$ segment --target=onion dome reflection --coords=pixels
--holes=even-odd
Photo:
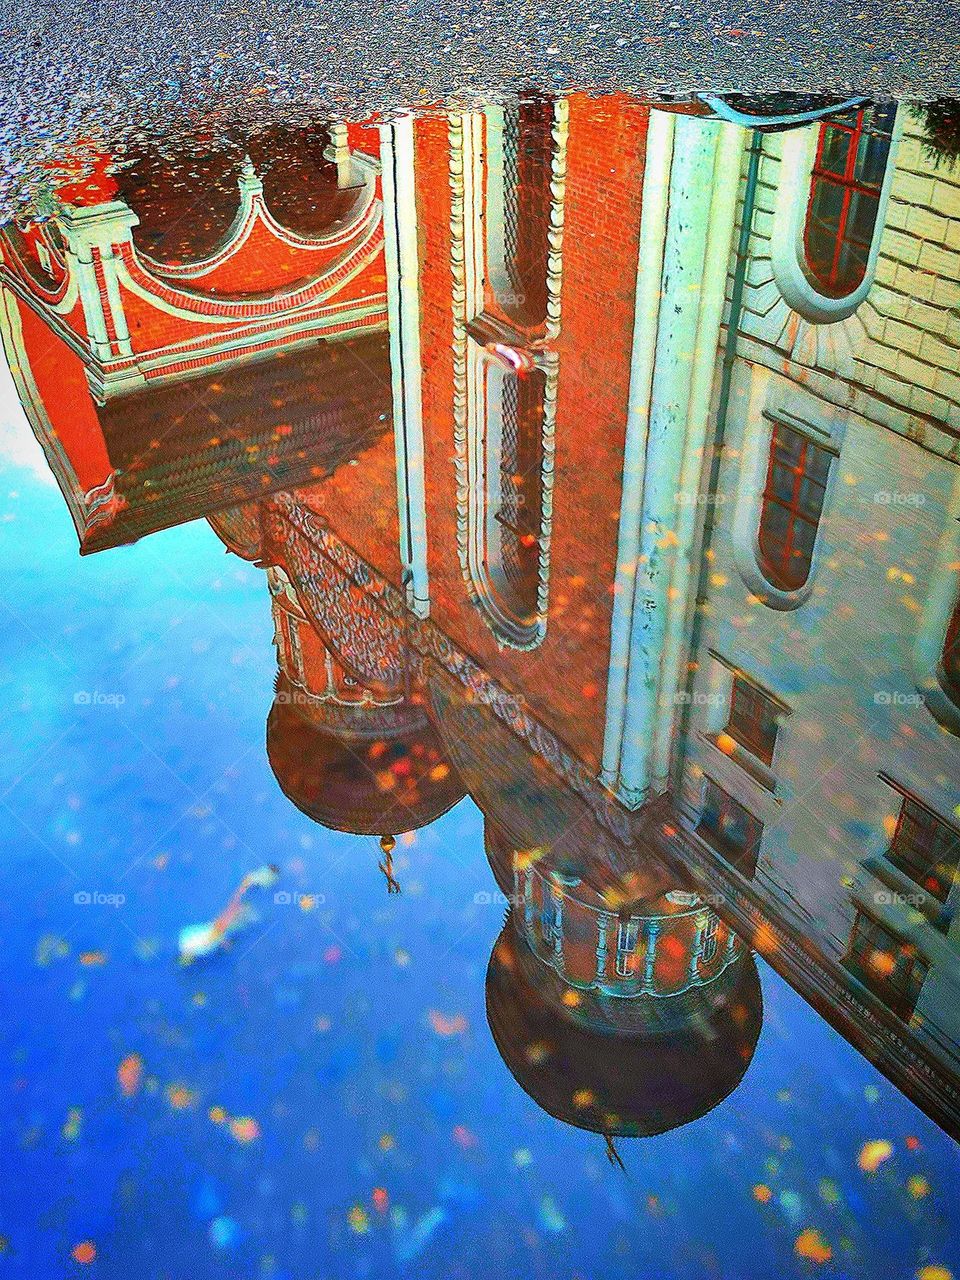
[[[416,694],[388,681],[361,681],[325,643],[302,610],[292,584],[281,568],[269,569],[280,671],[267,726],[267,751],[272,770],[284,794],[306,815],[329,829],[361,835],[378,835],[424,828],[467,794]],[[386,859],[391,851],[381,846]]]
[[[608,1137],[656,1135],[695,1120],[713,1109],[737,1086],[751,1061],[762,1023],[762,1002],[758,973],[751,953],[740,955],[714,982],[692,989],[671,1014],[668,1026],[661,1026],[660,1009],[676,1003],[676,997],[609,1000],[577,991],[534,957],[518,936],[513,909],[493,951],[486,977],[487,1019],[497,1047],[511,1074],[540,1108],[561,1121]]]
[[[486,974],[488,1021],[501,1055],[518,1082],[546,1111],[560,1119],[607,1136],[655,1134],[709,1112],[738,1084],[751,1060],[762,1022],[762,1003],[755,961],[713,907],[641,845],[624,846],[601,824],[584,799],[538,756],[521,743],[495,714],[437,669],[430,672],[431,707],[450,756],[485,817],[485,849],[495,877],[512,905]]]

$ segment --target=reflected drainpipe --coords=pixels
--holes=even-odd
[[[750,240],[752,232],[763,137],[759,130],[754,129],[752,133],[742,215],[722,368],[708,494],[716,493],[722,459],[733,371],[736,355]],[[703,607],[706,601],[708,578],[708,562],[706,553],[712,542],[716,504],[708,503],[706,508],[696,600],[692,622],[689,652],[690,658],[685,688],[688,695],[681,708],[674,782],[675,796],[680,794],[686,761],[692,702],[692,687],[696,672],[694,665],[703,627]]]

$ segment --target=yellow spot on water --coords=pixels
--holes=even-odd
[[[876,1139],[866,1142],[861,1148],[857,1162],[861,1170],[870,1173],[876,1172],[880,1165],[893,1155],[893,1145],[887,1139]]]

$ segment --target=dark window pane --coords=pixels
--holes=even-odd
[[[797,431],[777,423],[772,439],[767,484],[763,499],[758,537],[764,572],[774,585],[787,591],[803,585],[808,576],[825,494],[825,485],[832,459],[830,453]],[[789,461],[791,470],[782,465]]]
[[[859,110],[854,116],[852,127],[838,128],[836,122],[822,125],[810,194],[805,230],[805,254],[808,267],[821,291],[831,297],[844,297],[854,291],[864,279],[879,208],[879,195],[888,163],[893,113],[886,107]]]
[[[941,902],[945,902],[953,885],[960,856],[960,835],[951,827],[937,820],[935,816],[910,800],[905,798],[896,830],[887,856],[902,871]]]

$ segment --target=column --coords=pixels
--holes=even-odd
[[[695,983],[699,977],[699,964],[702,954],[703,941],[707,920],[706,913],[699,913],[696,918],[696,931],[690,958],[688,972],[689,983]]]
[[[658,918],[651,918],[647,924],[645,935],[646,939],[646,947],[644,977],[644,990],[648,992],[654,990],[654,970],[656,958],[656,946],[660,931],[660,922]]]
[[[602,781],[633,809],[665,785],[674,714],[674,700],[692,591],[691,563],[696,554],[697,514],[726,273],[739,179],[737,131],[724,135],[718,123],[680,116],[667,125],[656,110],[651,118],[644,200],[625,465],[621,506]]]
[[[608,950],[608,932],[610,923],[613,918],[608,912],[600,912],[597,919],[598,933],[596,956],[597,967],[596,972],[597,981],[602,984],[606,978],[606,969]]]
[[[399,520],[399,535],[405,594],[408,606],[419,617],[429,616],[429,601],[421,379],[419,273],[415,184],[413,119],[408,115],[380,128],[384,217],[384,240]]]

